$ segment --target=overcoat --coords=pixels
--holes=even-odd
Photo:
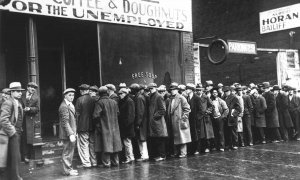
[[[266,127],[271,128],[275,128],[279,127],[279,122],[278,113],[276,105],[276,101],[274,93],[270,91],[263,93],[263,97],[265,98],[266,102],[267,108],[265,112],[266,122]]]
[[[76,135],[77,129],[76,125],[75,108],[74,109],[67,105],[66,100],[63,100],[59,108],[59,138],[63,140],[69,140],[69,136],[72,135]]]
[[[198,121],[197,127],[198,131],[198,135],[201,139],[204,138],[209,139],[214,138],[214,133],[211,119],[210,114],[208,111],[212,112],[213,111],[213,107],[211,99],[206,95],[203,93],[200,98],[200,121]]]
[[[85,94],[77,99],[75,106],[77,123],[77,132],[87,132],[92,130],[92,117],[94,109],[95,100],[88,94]]]
[[[253,104],[254,108],[253,112],[254,122],[254,126],[257,127],[266,127],[265,111],[267,108],[266,102],[264,97],[260,95],[257,98],[253,97]]]
[[[115,93],[114,93],[108,97],[116,101],[117,102],[119,102],[119,98],[117,94]]]
[[[294,123],[294,127],[297,128],[296,125],[297,122],[299,125],[300,117],[300,97],[299,97],[295,95],[293,95],[291,101],[288,96],[288,108],[292,119]]]
[[[141,141],[146,141],[147,137],[148,124],[147,109],[148,109],[147,104],[146,98],[143,94],[139,93],[138,92],[134,98],[135,106],[135,127],[139,127],[136,130],[136,138]]]
[[[277,97],[276,98],[276,104],[278,112],[279,117],[279,121],[280,127],[284,127],[289,128],[293,127],[293,122],[291,118],[290,114],[288,110],[288,96],[282,93],[278,93]]]
[[[115,100],[111,99],[107,96],[102,96],[95,104],[95,108],[93,113],[93,117],[96,124],[95,137],[95,152],[106,152],[111,153],[118,152],[122,150],[122,146],[119,127],[118,120],[119,109],[118,106],[117,102]]]
[[[149,136],[152,137],[168,137],[168,134],[167,127],[164,115],[166,114],[166,108],[164,100],[162,96],[157,92],[150,94],[149,107]]]
[[[237,98],[234,94],[230,94],[230,95],[224,98],[225,101],[229,109],[229,112],[227,118],[227,125],[230,126],[236,126],[237,124],[237,120],[238,116],[241,112],[241,108],[242,109],[240,104]]]
[[[170,100],[168,109],[168,113],[169,117],[172,122],[172,127],[174,142],[175,145],[180,144],[185,144],[191,142],[191,138],[189,120],[188,121],[190,110],[190,106],[187,102],[186,98],[179,94],[176,94],[174,97],[170,97]],[[182,123],[186,123],[186,125],[183,129],[182,124]]]
[[[201,117],[201,101],[200,97],[193,93],[193,95],[191,99],[190,100],[188,95],[188,99],[187,99],[190,106],[191,111],[189,115],[189,122],[190,126],[191,140],[194,141],[198,141],[200,138],[197,132],[201,129],[197,129],[200,128],[196,125],[200,123]]]
[[[119,111],[120,111],[118,119],[121,137],[122,138],[133,138],[135,135],[134,127],[135,113],[135,106],[134,101],[128,96],[130,95],[126,95],[124,98],[119,100]]]
[[[25,107],[29,107],[30,109],[30,110],[26,112],[24,110],[24,122],[22,123],[25,123],[23,127],[26,135],[26,143],[29,144],[33,144],[34,132],[35,121],[39,120],[39,98],[36,93],[33,94],[30,99],[27,99],[26,97],[26,93],[24,93],[22,97],[22,101]]]

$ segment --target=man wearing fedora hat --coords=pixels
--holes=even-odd
[[[20,139],[22,130],[23,116],[23,109],[20,100],[22,95],[22,91],[26,90],[21,88],[21,83],[17,82],[12,82],[9,86],[9,91],[12,95],[2,104],[1,108],[0,121],[0,126],[4,132],[9,138],[8,146],[7,163],[7,167],[6,176],[7,180],[21,180],[19,169],[20,159]]]
[[[31,157],[31,153],[33,146],[33,141],[35,132],[34,131],[35,122],[39,119],[38,115],[39,109],[39,98],[36,92],[37,87],[39,86],[34,82],[29,82],[27,85],[27,89],[26,93],[24,93],[22,97],[22,101],[24,108],[24,117],[23,126],[22,143],[22,147],[21,151],[25,162],[28,162]]]
[[[60,125],[59,136],[62,141],[63,139],[63,146],[62,159],[63,171],[64,175],[71,176],[76,176],[78,175],[78,171],[73,169],[72,167],[72,163],[74,152],[74,151],[76,144],[76,131],[77,133],[76,117],[75,113],[76,113],[74,105],[72,103],[74,99],[75,91],[75,89],[71,88],[69,88],[63,91],[64,98],[59,108],[59,119]]]
[[[289,88],[288,86],[288,107],[294,126],[294,135],[297,140],[300,141],[300,98],[295,95],[295,92],[296,88],[290,86]]]
[[[79,86],[81,96],[76,100],[75,108],[76,112],[77,122],[77,130],[78,136],[77,143],[78,153],[82,164],[77,167],[81,167],[88,168],[92,166],[97,166],[97,162],[95,152],[91,151],[90,146],[90,134],[91,136],[93,131],[92,120],[92,116],[94,109],[95,100],[90,96],[89,92],[90,86],[86,84],[83,84]]]

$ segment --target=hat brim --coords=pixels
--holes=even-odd
[[[10,88],[8,92],[13,91],[25,91],[25,89],[21,88],[11,88],[11,90]]]

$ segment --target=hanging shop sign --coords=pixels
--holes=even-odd
[[[257,54],[257,49],[256,42],[241,41],[231,40],[227,40],[228,48],[229,53],[246,54]]]
[[[12,0],[9,4],[4,7],[0,5],[0,10],[8,10],[12,12],[32,14],[74,19],[103,22],[121,24],[157,28],[192,32],[192,7],[191,0]]]
[[[147,78],[156,79],[158,76],[152,73],[146,72],[135,72],[137,73],[132,73],[132,79],[143,78]]]
[[[262,12],[261,11],[259,15],[260,19],[260,33],[262,34],[267,33],[284,30],[293,28],[300,27],[300,3],[294,5],[283,7],[276,9],[271,10]]]

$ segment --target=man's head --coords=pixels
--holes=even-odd
[[[29,82],[27,85],[27,89],[28,93],[33,94],[36,90],[38,87],[38,85],[34,82]]]
[[[71,88],[67,88],[63,93],[65,99],[70,102],[73,102],[75,94],[75,89]]]
[[[243,94],[243,92],[241,87],[237,87],[238,88],[235,88],[236,93],[237,91],[237,95],[242,96]]]
[[[11,84],[10,82],[9,88],[10,94],[11,92],[11,97],[15,99],[20,99],[22,95],[22,91],[26,90],[21,87],[21,83],[19,82],[12,82]]]
[[[274,85],[272,89],[274,94],[277,95],[279,94],[277,93],[279,93],[281,89],[278,85]]]
[[[178,94],[178,89],[179,91],[178,87],[178,83],[174,82],[172,84],[171,82],[170,88],[171,94],[174,95]]]
[[[289,95],[293,95],[295,90],[297,90],[295,88],[291,87],[289,87],[288,92]]]
[[[252,89],[250,93],[252,95],[256,98],[259,96],[258,90],[256,89]]]
[[[109,95],[113,94],[114,92],[115,94],[116,88],[113,84],[107,84],[105,85],[108,89],[108,91],[107,91]]]
[[[129,92],[127,88],[121,88],[118,93],[118,94],[121,100],[122,99],[123,99],[127,96]]]
[[[166,86],[164,85],[160,85],[157,89],[158,92],[163,96],[165,96],[166,92]]]
[[[204,89],[201,83],[198,83],[196,86],[196,94],[200,96],[201,95],[203,94]]]
[[[217,98],[218,96],[218,90],[221,88],[217,87],[219,88],[213,88],[211,91],[211,93],[212,97]]]
[[[137,94],[140,90],[141,89],[139,84],[135,83],[132,83],[134,84],[131,84],[129,88],[130,88],[131,92],[133,95]]]
[[[82,95],[84,95],[89,93],[89,90],[90,86],[86,84],[83,84],[79,86],[81,96]]]
[[[101,86],[98,90],[98,86],[97,88],[97,92],[99,92],[99,95],[102,96],[108,95],[108,90],[107,86]]]
[[[229,86],[225,86],[224,88],[223,86],[223,91],[226,97],[230,95],[231,93],[230,87]]]
[[[216,86],[218,86],[218,92],[221,94],[223,94],[223,86],[225,86],[221,83],[220,83]]]
[[[189,94],[193,93],[196,89],[196,86],[194,84],[190,83],[189,82],[186,86],[186,93]]]
[[[95,84],[94,86],[90,86],[89,90],[89,94],[92,98],[93,97],[97,96],[98,90],[99,90],[97,86]]]
[[[157,84],[155,83],[150,83],[148,86],[148,88],[151,94],[155,93],[157,90]]]
[[[269,92],[271,89],[270,83],[268,82],[263,82],[262,86],[263,85],[264,92]]]
[[[5,88],[2,90],[2,94],[1,94],[4,99],[7,100],[5,99],[9,98],[10,94],[11,96],[10,89],[9,88]]]

